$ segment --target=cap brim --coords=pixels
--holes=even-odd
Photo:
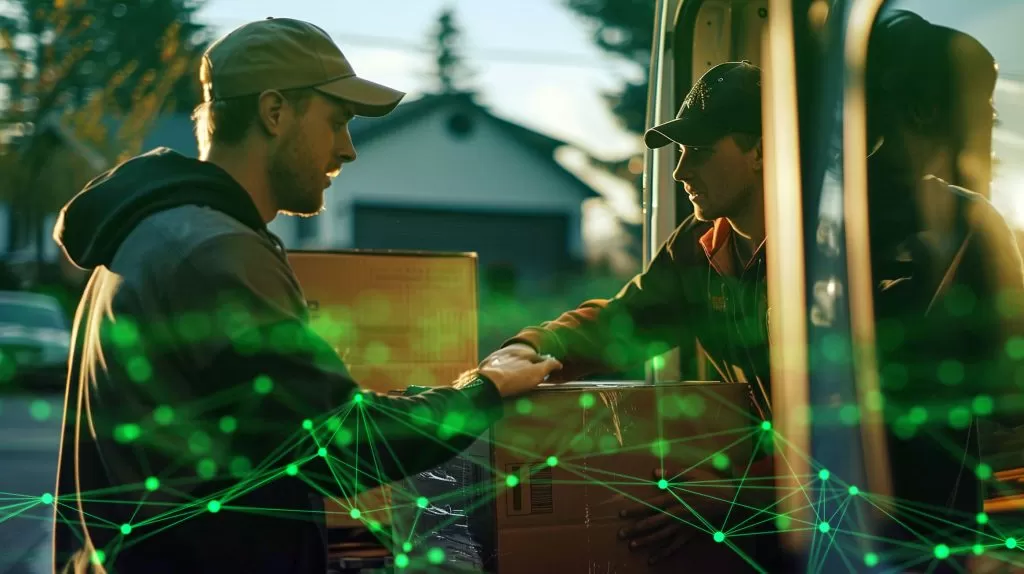
[[[314,88],[328,95],[345,101],[353,105],[353,111],[356,116],[371,117],[379,117],[384,116],[394,110],[406,94],[400,91],[354,76],[336,80]]]
[[[711,130],[690,118],[678,118],[646,130],[644,137],[644,144],[650,149],[657,149],[673,143],[689,146],[702,146],[714,143],[719,137]]]

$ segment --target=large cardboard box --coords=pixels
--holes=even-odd
[[[411,386],[446,386],[460,374],[478,364],[477,275],[476,253],[446,253],[350,250],[327,252],[293,251],[287,256],[307,299],[314,329],[330,342],[344,359],[354,378],[363,388],[384,392]]]
[[[288,258],[307,300],[312,326],[342,356],[354,379],[363,388],[383,393],[411,386],[447,386],[462,373],[478,364],[477,258],[475,253],[449,253],[392,251],[346,250],[326,252],[290,251]],[[390,524],[392,499],[390,484],[360,494],[357,506],[366,509],[379,509],[372,518],[383,525]],[[328,498],[325,502],[328,528],[364,528],[364,524],[349,517],[348,510]]]
[[[539,573],[589,574],[748,571],[743,561],[728,544],[715,544],[708,535],[688,544],[674,559],[653,568],[647,564],[647,552],[631,552],[616,533],[629,523],[618,516],[622,509],[659,494],[652,471],[659,467],[675,473],[711,459],[718,452],[740,468],[749,460],[760,423],[751,416],[748,385],[725,383],[679,383],[651,386],[638,383],[573,383],[543,386],[540,390],[508,403],[505,418],[467,450],[447,464],[414,477],[394,490],[394,528],[396,546],[411,542],[411,569],[431,572],[464,571],[509,574]],[[444,564],[435,564],[439,555],[435,548],[443,552]],[[729,543],[746,544],[739,537]]]

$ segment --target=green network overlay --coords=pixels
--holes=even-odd
[[[369,449],[374,455],[391,449],[367,413],[387,414],[387,405],[370,392],[359,392],[346,404],[318,419],[295,420],[293,436],[262,462],[225,454],[222,441],[266,422],[246,419],[247,401],[272,400],[282,391],[269,376],[259,376],[242,388],[230,389],[188,405],[158,405],[145,420],[126,421],[113,428],[114,440],[143,453],[149,448],[168,452],[167,439],[149,440],[161,428],[176,426],[188,439],[180,450],[178,468],[156,469],[144,481],[96,492],[82,492],[83,499],[102,498],[104,503],[132,504],[136,513],[150,504],[150,517],[119,525],[88,516],[90,529],[110,529],[120,532],[111,545],[95,550],[93,561],[108,564],[120,550],[203,513],[239,512],[295,515],[295,509],[237,507],[232,501],[282,477],[296,477],[340,505],[351,518],[363,522],[393,554],[395,568],[428,573],[447,561],[444,549],[430,546],[428,532],[417,531],[416,524],[429,507],[456,501],[457,491],[433,501],[408,488],[408,481],[390,482],[392,506],[361,508],[356,496],[383,476],[354,463],[354,453]],[[986,555],[1006,564],[1024,566],[1018,541],[1024,539],[1024,526],[1006,525],[984,513],[962,517],[939,531],[920,527],[935,511],[909,501],[888,499],[831,473],[802,451],[795,455],[808,462],[812,474],[797,476],[793,490],[766,497],[777,479],[786,478],[786,469],[775,469],[779,476],[752,478],[745,472],[731,478],[695,481],[683,479],[693,468],[743,469],[723,451],[706,454],[697,463],[674,474],[672,457],[686,451],[689,443],[708,437],[662,437],[632,449],[644,449],[668,471],[664,478],[654,481],[646,468],[635,475],[609,475],[578,463],[585,456],[623,451],[614,439],[582,440],[568,436],[559,451],[535,452],[521,441],[493,446],[521,453],[524,459],[544,461],[530,472],[554,466],[573,478],[554,483],[599,485],[616,492],[639,485],[650,485],[652,497],[668,491],[687,510],[672,517],[739,553],[754,571],[765,571],[754,556],[746,554],[735,541],[772,532],[803,531],[811,536],[808,572],[818,572],[825,556],[836,552],[851,573],[885,560],[892,568],[925,571],[949,557]],[[939,419],[953,428],[965,428],[972,416],[992,413],[992,398],[978,395],[966,406],[947,408],[915,406],[904,412],[891,412],[878,400],[869,408],[886,408],[885,417],[898,433],[909,437]],[[892,550],[872,550],[875,541],[858,528],[867,513],[887,513],[900,510],[900,524],[917,541],[888,556]],[[450,412],[439,422],[415,414],[402,422],[412,435],[441,444],[469,428],[478,427],[478,413]],[[52,493],[0,493],[0,521],[9,521],[56,503]],[[735,441],[752,440],[763,453],[790,444],[769,422],[754,421],[747,427],[733,430]],[[672,418],[701,416],[702,402],[660,402],[656,424]],[[862,417],[858,405],[839,405],[813,415],[833,418],[836,425],[857,425]],[[519,478],[488,467],[490,484],[473,485],[497,496],[517,485]],[[233,485],[211,497],[193,498],[187,492],[187,485],[228,477]],[[529,395],[508,401],[507,414],[543,418],[545,414]],[[587,425],[601,425],[608,414],[592,393],[581,394],[577,408],[591,411]],[[779,512],[778,499],[794,498],[812,519],[808,521]],[[152,368],[141,356],[128,369],[139,384],[151,382]],[[56,501],[58,520],[77,521],[77,510],[73,500]],[[30,406],[32,417],[40,421],[56,415],[45,401],[35,401]],[[204,413],[237,402],[237,413],[205,421]],[[146,500],[161,490],[188,502],[179,504],[153,503]],[[983,461],[970,462],[980,480],[991,480],[994,470]],[[1013,340],[1004,352],[1018,360],[1024,353],[1024,338]],[[386,525],[399,515],[412,518],[403,529]],[[322,459],[331,474],[325,476],[311,467],[315,459]],[[712,500],[724,511],[702,512],[700,503]],[[962,445],[948,444],[951,456],[961,457]],[[122,343],[132,343],[138,333],[121,334]],[[180,478],[182,469],[192,468],[191,478]],[[826,505],[839,509],[831,514],[824,512]],[[145,454],[140,455],[140,465],[146,469]],[[638,505],[648,501],[631,496]],[[944,362],[939,371],[952,369]]]

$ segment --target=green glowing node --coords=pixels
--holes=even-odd
[[[130,379],[134,382],[141,383],[148,381],[152,376],[152,367],[150,363],[145,357],[139,356],[135,356],[128,360],[125,366]]]
[[[208,453],[212,447],[212,441],[209,435],[202,431],[197,430],[190,435],[188,442],[189,450],[196,455],[200,455]]]
[[[849,495],[853,496],[857,496],[860,492],[858,487],[856,486],[850,486],[848,490]]]
[[[772,423],[769,421],[763,421],[760,426],[763,431],[770,431],[772,428]]]
[[[313,428],[313,422],[309,419],[305,419],[302,423],[302,428],[307,431],[311,431]]]
[[[963,381],[964,377],[964,368],[963,364],[955,360],[943,360],[938,367],[938,378],[943,384],[950,385],[956,385]]]
[[[154,491],[160,488],[160,482],[158,478],[150,476],[146,479],[145,484],[145,488],[150,491]]]
[[[950,553],[950,550],[948,546],[944,544],[938,544],[934,549],[934,555],[936,558],[941,560],[949,557]]]
[[[951,427],[958,429],[963,429],[969,426],[972,416],[971,410],[963,406],[959,406],[951,409],[948,415],[948,422]]]
[[[116,441],[120,443],[128,443],[137,440],[141,434],[141,429],[137,424],[131,423],[118,425],[114,431]]]
[[[665,479],[660,479],[657,484],[658,488],[664,490],[668,488],[668,481]]]
[[[297,475],[298,473],[298,467],[296,464],[292,463],[287,465],[285,470],[288,475],[293,476]]]
[[[111,326],[110,334],[113,341],[118,345],[122,347],[127,347],[133,345],[138,341],[139,335],[137,327],[129,321],[123,319],[118,321]]]
[[[548,465],[552,467],[557,466],[558,462],[558,461],[557,457],[552,455],[548,457],[546,461]]]
[[[580,406],[585,409],[588,409],[594,406],[596,400],[593,394],[589,393],[584,393],[580,395],[579,402]]]
[[[153,412],[153,418],[156,423],[162,426],[170,425],[174,419],[174,411],[169,405],[159,405]]]
[[[829,532],[831,528],[830,524],[826,521],[825,521],[818,523],[818,530],[822,533],[827,533]]]
[[[983,416],[992,414],[994,407],[994,402],[991,397],[984,395],[979,395],[972,400],[972,409],[975,414]]]
[[[357,508],[352,508],[349,513],[350,517],[355,520],[356,520],[360,519],[361,515],[361,511]]]
[[[506,484],[509,488],[513,488],[519,484],[519,480],[517,476],[513,475],[508,475],[506,478]]]
[[[324,459],[327,455],[327,449],[324,447],[320,447],[317,452],[318,456]]]
[[[239,477],[239,478],[250,472],[252,468],[249,459],[243,456],[236,456],[229,462],[229,470],[232,476]]]
[[[128,535],[130,534],[132,530],[132,526],[131,525],[126,523],[127,524],[122,524],[120,528],[120,532],[124,535]]]
[[[44,493],[40,498],[43,504],[47,504],[48,505],[53,503],[54,498],[52,494],[50,493]]]
[[[717,531],[713,534],[713,538],[715,542],[720,543],[724,541],[725,539],[725,535],[722,531]]]
[[[856,425],[860,418],[860,409],[854,405],[845,405],[840,409],[839,416],[841,422],[848,426]]]
[[[198,463],[196,468],[197,476],[205,480],[213,479],[216,475],[217,471],[217,465],[211,458],[204,458]]]
[[[991,478],[992,474],[992,470],[990,466],[984,463],[980,463],[976,469],[976,473],[978,478],[984,480]]]
[[[377,532],[381,530],[381,525],[379,521],[373,520],[369,520],[371,521],[368,521],[369,530],[372,532]]]
[[[212,513],[216,513],[220,511],[221,507],[221,502],[214,500],[209,502],[207,506],[208,510]]]
[[[407,541],[402,544],[402,548],[403,552],[407,553],[412,551],[413,547],[411,543]]]
[[[1011,537],[1006,539],[1005,544],[1006,548],[1010,549],[1014,549],[1017,545],[1017,542],[1015,538]]]
[[[353,400],[354,403],[359,404],[363,403],[364,399],[363,395],[359,393],[358,393],[354,395]]]
[[[652,367],[656,370],[660,370],[664,368],[665,364],[665,359],[661,356],[657,356],[652,359]]]
[[[653,455],[659,457],[664,457],[671,451],[671,445],[667,440],[661,439],[656,439],[650,443],[650,450]]]
[[[346,428],[340,428],[334,436],[334,442],[340,447],[347,447],[353,442],[354,438],[352,431]]]
[[[430,549],[427,554],[427,558],[430,563],[434,565],[439,565],[443,564],[445,559],[445,555],[444,551],[440,548],[435,547]]]
[[[106,553],[102,550],[97,550],[92,553],[91,560],[94,564],[101,565],[106,561]]]
[[[983,525],[988,523],[989,519],[988,515],[984,512],[976,514],[976,521],[979,525]]]
[[[728,469],[730,462],[728,456],[720,452],[715,454],[712,458],[712,464],[715,469],[722,471]]]
[[[407,555],[403,553],[395,555],[394,562],[396,568],[402,569],[406,568],[409,564],[409,559]]]
[[[792,519],[787,515],[779,515],[775,517],[775,523],[776,527],[779,531],[783,531],[787,530],[791,527],[792,523]]]
[[[823,469],[819,471],[818,475],[819,479],[823,481],[828,480],[830,476],[830,473],[827,469]]]
[[[234,417],[230,416],[225,416],[220,419],[219,423],[219,427],[222,432],[226,434],[230,434],[234,432],[237,428],[237,421]]]
[[[928,414],[926,409],[920,406],[916,406],[911,408],[908,414],[908,418],[913,424],[918,425],[924,424],[928,418]]]
[[[269,376],[261,375],[254,379],[253,384],[254,391],[258,394],[265,395],[270,393],[273,388],[273,381]]]
[[[416,503],[419,508],[424,509],[428,507],[429,505],[429,500],[425,497],[420,496],[422,497],[417,498]]]
[[[866,566],[871,567],[877,566],[879,562],[879,558],[877,554],[873,552],[867,552],[864,557],[864,562]]]
[[[979,555],[983,554],[985,549],[983,545],[979,544],[974,544],[972,548],[972,552],[976,555]]]
[[[1016,336],[1011,338],[1006,344],[1006,352],[1009,357],[1016,360],[1024,359],[1024,337]]]
[[[521,398],[515,401],[515,409],[518,414],[523,415],[529,415],[533,409],[533,405],[531,401],[525,398]]]

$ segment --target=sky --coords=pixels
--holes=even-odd
[[[605,159],[619,159],[639,150],[639,138],[620,129],[600,94],[618,86],[624,78],[638,78],[637,67],[601,52],[593,44],[589,26],[557,0],[387,0],[375,2],[344,0],[208,0],[199,17],[222,33],[248,21],[271,16],[303,19],[322,26],[344,50],[359,75],[408,92],[410,99],[429,86],[431,59],[428,40],[443,7],[453,7],[463,31],[464,55],[476,73],[475,84],[481,91],[481,101],[499,115],[573,144]]]
[[[621,129],[602,97],[603,92],[617,88],[625,78],[637,79],[639,71],[635,66],[598,50],[592,41],[593,27],[563,6],[565,0],[387,0],[376,2],[345,0],[208,0],[199,16],[221,34],[245,22],[270,16],[299,18],[321,25],[340,45],[360,75],[409,92],[412,99],[429,86],[431,63],[428,38],[443,7],[452,7],[463,30],[464,55],[476,73],[475,85],[479,88],[482,102],[498,115],[563,140],[604,159],[618,159],[641,151],[639,138]],[[996,57],[1002,74],[994,100],[1003,125],[994,132],[994,150],[1004,163],[993,185],[993,201],[1013,223],[1024,227],[1024,51],[1018,23],[1024,22],[1024,0],[895,0],[888,5],[912,10],[932,21],[975,35]],[[589,173],[620,214],[635,220],[634,195],[623,184]]]

